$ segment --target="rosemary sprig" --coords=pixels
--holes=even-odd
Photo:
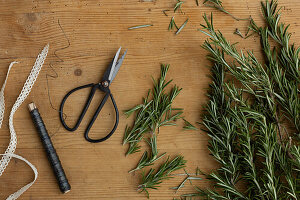
[[[180,0],[177,0],[177,2],[174,7],[174,13],[179,9],[182,13],[181,8],[181,7],[184,2]]]
[[[209,150],[216,161],[220,164],[219,168],[206,176],[214,183],[214,189],[206,189],[196,188],[198,193],[185,196],[201,196],[210,199],[245,199],[249,200],[288,199],[300,199],[300,177],[299,119],[300,105],[299,94],[300,88],[299,54],[300,50],[290,43],[291,34],[287,31],[289,26],[280,22],[280,10],[275,0],[265,1],[261,6],[266,23],[266,27],[259,27],[252,19],[250,28],[260,36],[265,61],[264,64],[260,63],[251,50],[245,52],[237,50],[236,46],[228,41],[221,32],[214,29],[212,15],[210,21],[204,14],[205,25],[202,25],[205,34],[209,36],[203,46],[209,53],[208,58],[213,64],[211,69],[212,75],[212,82],[208,93],[209,101],[205,107],[205,113],[202,117],[203,130],[210,136],[209,145]],[[240,188],[239,184],[247,184],[247,189]],[[275,45],[271,46],[271,40],[275,40]]]
[[[175,35],[179,34],[186,25],[189,19],[187,18],[186,20],[176,32],[175,34],[177,34]]]
[[[160,182],[161,184],[163,180],[172,178],[171,173],[175,171],[185,167],[186,160],[184,160],[183,156],[178,156],[173,159],[174,160],[169,160],[169,156],[168,158],[159,168],[156,172],[156,174],[153,168],[147,173],[147,176],[143,171],[141,183],[138,187],[138,189],[142,192],[146,192],[148,198],[149,198],[149,194],[148,189],[158,189]]]
[[[156,161],[163,157],[166,153],[164,153],[160,155],[158,155],[157,144],[157,137],[155,133],[150,139],[149,141],[147,140],[146,140],[148,144],[151,149],[151,152],[148,156],[148,152],[146,150],[143,154],[140,160],[135,169],[130,170],[129,173],[131,173],[135,171],[139,170],[147,166],[153,165],[155,161]]]
[[[249,20],[249,18],[245,19],[241,19],[236,17],[226,10],[224,8],[222,4],[222,1],[220,0],[204,0],[203,4],[209,7],[212,7],[231,16],[233,18],[238,21],[241,20]]]
[[[123,145],[128,143],[129,147],[126,155],[134,153],[140,151],[140,145],[138,144],[143,138],[145,133],[149,133],[156,134],[156,131],[162,126],[171,126],[176,125],[175,120],[181,118],[182,109],[178,108],[173,108],[172,104],[174,100],[181,90],[178,86],[174,85],[169,93],[166,92],[166,88],[173,80],[166,81],[166,75],[170,65],[161,65],[161,73],[160,77],[157,81],[152,78],[154,85],[153,89],[148,91],[148,94],[146,98],[144,98],[143,104],[138,105],[135,107],[125,112],[125,114],[129,116],[134,112],[136,112],[135,120],[133,126],[126,128],[124,137],[123,141]],[[152,98],[150,101],[150,94]]]
[[[142,28],[153,26],[152,24],[147,24],[145,25],[141,25],[130,27],[127,29],[130,30]]]
[[[197,128],[188,121],[186,119],[182,118],[184,120],[185,126],[182,128],[185,130],[199,130]]]

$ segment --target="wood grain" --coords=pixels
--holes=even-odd
[[[245,34],[248,21],[236,21],[229,16],[202,5],[197,7],[195,1],[185,1],[182,7],[184,14],[173,13],[174,0],[157,1],[121,0],[104,0],[100,1],[84,0],[52,0],[34,1],[13,0],[0,2],[0,82],[3,83],[9,63],[15,60],[21,62],[12,69],[5,92],[6,110],[4,125],[0,132],[0,152],[4,152],[10,137],[7,124],[9,112],[34,62],[36,56],[45,44],[50,43],[49,55],[29,97],[16,113],[14,120],[18,138],[17,154],[22,155],[36,166],[39,172],[38,181],[19,199],[146,199],[145,195],[136,191],[140,173],[128,174],[127,171],[134,167],[139,159],[139,155],[124,156],[127,147],[121,145],[123,135],[126,124],[132,123],[132,119],[121,115],[119,127],[114,135],[108,141],[98,144],[90,144],[83,139],[83,132],[92,113],[91,111],[75,133],[66,132],[59,121],[57,108],[66,92],[77,86],[98,81],[120,45],[128,49],[128,53],[120,71],[111,87],[120,111],[127,109],[140,102],[146,94],[146,90],[151,87],[151,75],[158,77],[161,62],[172,64],[167,78],[173,78],[175,83],[184,89],[175,101],[176,106],[185,108],[185,118],[193,123],[200,120],[201,107],[206,101],[205,92],[209,82],[209,63],[205,58],[206,52],[200,47],[206,37],[197,30],[203,22],[202,14],[214,12],[215,27],[221,30],[229,40],[240,43],[238,47],[253,49],[256,56],[261,54],[259,39],[255,36],[244,40],[232,33],[238,28]],[[182,154],[187,160],[187,171],[194,172],[197,166],[204,171],[209,171],[217,165],[210,156],[207,147],[208,137],[201,131],[182,131],[182,122],[176,127],[166,127],[161,129],[158,141],[159,149],[171,155]],[[61,195],[43,149],[32,123],[26,105],[32,101],[37,104],[71,183],[72,189],[68,194]],[[33,178],[31,170],[23,163],[13,159],[4,174],[0,178],[0,199],[4,199]],[[251,15],[258,23],[262,23],[259,0],[227,0],[223,6],[237,17],[245,18]],[[283,6],[283,20],[291,25],[290,32],[297,33],[291,38],[299,44],[300,0],[281,0],[279,5]],[[159,190],[150,192],[151,199],[171,199],[183,193],[193,192],[193,188],[188,183],[178,195],[168,188],[179,185],[184,177],[177,177],[164,182]],[[89,91],[85,91],[69,99],[65,108],[69,124],[75,121]],[[101,136],[112,126],[113,114],[112,104],[106,106],[101,116],[93,127],[94,137]],[[174,32],[167,30],[170,18],[175,15],[176,24],[182,24],[188,16],[189,22],[179,35],[175,36]],[[126,28],[144,24],[153,24],[153,27],[131,30]],[[90,110],[94,110],[102,96],[98,93]],[[208,187],[210,183],[205,180],[194,183],[202,187]],[[161,11],[170,10],[167,17]]]

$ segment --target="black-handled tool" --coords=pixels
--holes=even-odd
[[[126,50],[122,57],[118,60],[119,55],[121,50],[121,46],[115,55],[114,58],[104,74],[100,83],[93,84],[93,83],[77,87],[68,92],[63,99],[60,106],[59,114],[61,122],[65,129],[69,131],[75,131],[79,126],[90,105],[95,93],[98,89],[106,94],[105,95],[102,100],[94,114],[85,131],[84,135],[86,140],[90,142],[95,143],[102,142],[108,139],[115,131],[118,125],[119,119],[119,112],[115,101],[111,92],[109,88],[110,85],[114,79],[121,66],[126,54]],[[89,132],[94,123],[98,116],[104,105],[107,101],[109,96],[113,104],[115,112],[115,123],[112,129],[105,137],[98,139],[93,139],[89,137]],[[83,108],[81,113],[74,127],[69,127],[66,123],[63,114],[63,109],[66,101],[68,97],[72,94],[77,91],[86,88],[91,88],[90,93]]]
[[[50,163],[59,185],[59,187],[62,193],[66,193],[70,191],[71,187],[66,176],[58,156],[50,138],[48,134],[47,130],[38,110],[35,104],[31,102],[28,106],[32,119],[37,130],[39,134],[41,140],[43,144],[45,150],[47,154],[48,159]]]

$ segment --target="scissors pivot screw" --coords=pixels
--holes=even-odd
[[[109,85],[108,81],[104,81],[103,83],[102,81],[102,86],[104,87],[108,87]]]

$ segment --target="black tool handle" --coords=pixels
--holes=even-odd
[[[115,101],[112,94],[111,95],[110,90],[104,97],[98,107],[94,114],[93,118],[92,119],[88,125],[85,131],[85,133],[84,135],[86,140],[92,143],[97,143],[102,142],[106,140],[112,136],[112,135],[115,131],[118,125],[119,121],[119,112]],[[116,120],[115,118],[115,123],[113,128],[105,137],[98,139],[93,139],[89,137],[89,132],[91,128],[99,114],[107,100],[110,95],[110,97],[112,102],[115,110]]]
[[[98,85],[94,84],[87,84],[73,89],[66,94],[61,103],[59,113],[60,118],[61,122],[64,127],[65,128],[69,131],[76,131],[79,126],[81,122],[89,107],[95,93],[98,87]],[[63,116],[63,111],[64,105],[68,97],[73,93],[77,91],[89,87],[91,87],[92,88],[88,98],[80,115],[74,127],[69,127],[66,123]]]
[[[58,156],[50,138],[48,134],[47,130],[38,110],[35,105],[36,104],[32,103],[28,105],[32,119],[37,130],[39,134],[45,150],[47,154],[48,159],[50,163],[59,185],[59,187],[62,193],[66,193],[70,191],[71,187],[66,176]]]

